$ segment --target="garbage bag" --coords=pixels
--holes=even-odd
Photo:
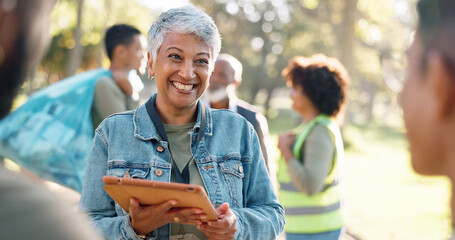
[[[87,160],[94,134],[91,118],[91,110],[96,82],[102,76],[113,76],[109,70],[101,69],[96,69],[72,76],[42,89],[31,95],[25,104],[0,121],[0,155],[10,159],[29,171],[41,178],[55,182],[71,188],[79,192],[81,191]]]

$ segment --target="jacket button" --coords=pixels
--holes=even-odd
[[[238,171],[239,170],[240,173],[243,173],[243,168],[240,164]]]
[[[164,148],[161,146],[157,146],[156,150],[161,153],[162,152],[164,151]]]
[[[161,176],[163,173],[164,172],[160,169],[157,169],[156,168],[155,173],[157,176]]]

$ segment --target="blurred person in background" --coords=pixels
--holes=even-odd
[[[63,202],[40,183],[36,183],[27,175],[11,172],[0,165],[0,239],[18,239],[58,240],[63,239],[75,240],[100,239],[87,223],[83,217],[74,212],[70,212],[71,207]],[[31,70],[43,54],[49,39],[49,18],[50,12],[56,1],[50,0],[36,0],[32,1],[20,0],[0,0],[0,120],[9,114],[13,100],[24,81],[27,71]]]
[[[304,122],[296,131],[284,133],[279,136],[278,147],[282,156],[279,160],[278,173],[280,203],[285,207],[286,217],[285,231],[287,240],[297,240],[313,239],[330,240],[339,238],[343,224],[342,217],[340,211],[341,203],[339,185],[340,178],[339,167],[343,160],[343,144],[337,118],[345,103],[349,78],[346,70],[338,60],[321,55],[316,55],[309,58],[295,56],[281,73],[291,88],[290,98],[293,102],[292,109],[298,113]]]
[[[242,63],[231,55],[223,53],[219,55],[219,56],[215,63],[215,67],[211,75],[209,87],[204,95],[210,107],[217,109],[228,109],[241,115],[247,119],[252,124],[258,135],[261,148],[270,175],[274,184],[276,184],[276,167],[275,161],[271,158],[269,158],[269,133],[267,120],[258,108],[238,98],[235,91],[237,87],[241,84],[242,78]]]
[[[206,13],[190,5],[182,8],[174,8],[160,14],[150,28],[148,38],[148,72],[157,84],[157,92],[144,104],[132,111],[115,114],[104,120],[96,130],[81,195],[80,209],[89,213],[95,226],[109,239],[214,239],[273,240],[284,228],[284,210],[279,203],[268,174],[255,130],[244,118],[230,111],[209,109],[199,99],[208,87],[210,75],[221,46],[221,39],[216,25]],[[188,183],[202,186],[216,209],[218,220],[212,220],[207,223],[202,221],[206,215],[198,208],[172,208],[178,203],[174,198],[160,204],[150,205],[140,205],[138,198],[131,198],[128,214],[104,191],[102,179],[104,175],[136,178],[166,182]]]
[[[138,92],[141,88],[142,84],[135,74],[130,75],[132,71],[137,71],[144,73],[146,67],[141,65],[145,58],[146,40],[139,30],[131,25],[123,24],[112,25],[106,32],[105,37],[105,45],[107,54],[111,62],[109,68],[113,76],[112,78],[105,76],[100,78],[96,84],[94,98],[91,112],[93,127],[95,129],[103,119],[114,113],[131,110],[137,107],[139,98]],[[139,89],[132,85],[140,85]]]
[[[452,183],[451,213],[452,221],[452,227],[455,228],[455,150],[454,146],[455,140],[455,22],[455,0],[420,0],[417,4],[417,9],[419,20],[413,43],[408,51],[408,65],[405,83],[400,98],[407,135],[410,144],[411,160],[414,171],[424,175],[445,175],[449,177]],[[449,239],[455,239],[454,233]]]

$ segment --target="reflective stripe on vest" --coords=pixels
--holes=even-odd
[[[291,215],[306,215],[319,214],[328,213],[339,209],[340,207],[340,203],[339,201],[335,203],[327,206],[315,207],[292,207],[286,208],[286,214]]]
[[[342,227],[342,222],[340,210],[340,196],[338,182],[338,166],[343,156],[343,148],[341,136],[337,124],[325,115],[319,115],[316,118],[299,128],[294,145],[293,152],[296,159],[300,159],[301,149],[305,140],[313,128],[317,125],[325,126],[334,137],[335,141],[335,150],[332,169],[326,178],[322,189],[319,193],[309,196],[304,192],[299,191],[292,183],[288,172],[287,165],[282,157],[279,159],[278,179],[280,183],[279,197],[281,204],[285,207],[286,217],[286,224],[285,228],[287,233],[316,233],[330,231],[338,229]]]

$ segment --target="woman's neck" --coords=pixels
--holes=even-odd
[[[310,121],[316,117],[321,113],[315,109],[310,109],[304,112],[301,112],[300,115],[305,122],[306,122]]]
[[[159,99],[157,97],[155,106],[161,120],[164,124],[177,125],[187,124],[188,123],[195,122],[197,118],[197,102],[194,104],[185,108],[178,109],[170,107],[169,106],[168,104],[164,103],[160,103]]]

